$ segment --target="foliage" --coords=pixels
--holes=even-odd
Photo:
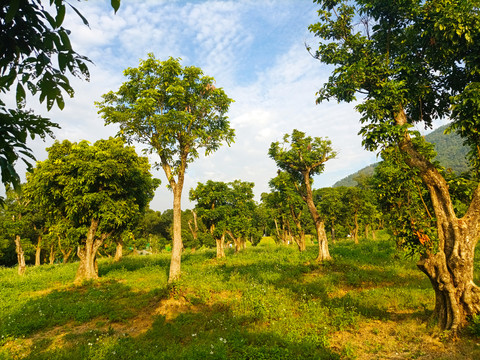
[[[191,200],[197,202],[195,209],[210,234],[217,239],[226,233],[233,237],[234,242],[238,239],[249,240],[256,243],[261,235],[254,222],[256,205],[253,199],[254,196],[253,191],[254,183],[237,180],[229,183],[219,182],[209,180],[204,184],[198,183],[196,188],[190,190],[189,196]]]
[[[32,173],[27,174],[27,182],[24,188],[26,198],[45,214],[50,233],[55,244],[58,238],[62,239],[59,245],[65,248],[72,246],[72,241],[78,242],[73,246],[84,246],[93,222],[98,224],[94,231],[93,236],[103,241],[114,232],[118,234],[127,229],[138,220],[139,216],[145,209],[152,198],[159,181],[152,178],[147,158],[138,156],[133,147],[125,147],[123,141],[117,138],[111,138],[107,140],[100,140],[91,146],[87,141],[72,143],[67,140],[54,143],[48,150],[48,160],[38,162]]]
[[[0,36],[0,92],[4,94],[15,93],[16,109],[9,108],[5,100],[0,100],[0,167],[3,184],[12,184],[17,190],[21,181],[13,166],[19,157],[30,166],[29,161],[34,159],[33,154],[26,144],[28,138],[53,136],[52,129],[59,126],[45,118],[25,110],[27,91],[38,97],[41,103],[45,102],[48,111],[56,104],[60,109],[64,108],[64,92],[73,98],[74,92],[66,75],[68,74],[89,79],[87,64],[89,60],[73,50],[69,37],[70,31],[62,27],[68,6],[77,13],[88,27],[88,22],[78,10],[65,0],[49,0],[50,9],[46,9],[40,0],[13,0],[0,2],[0,25],[2,29]],[[116,12],[120,5],[120,0],[112,0],[111,4]]]
[[[475,89],[480,76],[477,38],[480,32],[477,1],[454,1],[450,3],[432,1],[391,3],[387,1],[329,1],[315,0],[322,7],[319,11],[320,22],[310,26],[310,30],[323,40],[314,55],[323,63],[333,65],[335,69],[327,82],[318,93],[318,102],[334,98],[340,101],[353,101],[358,93],[365,94],[364,99],[357,107],[362,116],[364,142],[366,149],[374,149],[381,145],[397,141],[404,130],[396,125],[394,117],[401,109],[405,110],[408,123],[424,122],[426,126],[431,126],[433,119],[449,116],[453,121],[452,127],[473,146],[472,150],[476,152],[474,125],[477,118],[471,115],[475,112]]]
[[[203,76],[202,69],[192,66],[181,67],[180,59],[169,58],[165,61],[156,60],[153,54],[149,54],[147,60],[141,60],[139,68],[128,68],[123,73],[128,80],[115,92],[111,91],[103,96],[103,101],[96,103],[106,124],[117,123],[120,127],[119,135],[130,141],[135,141],[149,146],[148,153],[156,153],[161,157],[157,167],[170,168],[172,172],[166,175],[170,183],[173,175],[179,175],[186,166],[199,156],[198,149],[204,149],[207,155],[217,150],[223,141],[229,144],[234,140],[234,134],[225,115],[232,100],[228,98],[221,88],[215,88],[213,77]]]

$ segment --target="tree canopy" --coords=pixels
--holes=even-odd
[[[36,201],[53,218],[51,222],[56,223],[55,219],[67,219],[77,228],[83,229],[83,239],[78,252],[81,262],[77,279],[90,278],[98,276],[97,270],[93,268],[95,264],[95,255],[98,248],[111,234],[124,228],[137,219],[140,213],[144,212],[154,193],[154,189],[158,186],[158,180],[152,178],[147,158],[138,156],[133,147],[125,147],[123,141],[117,137],[106,140],[100,140],[91,146],[86,140],[75,144],[69,141],[55,142],[48,150],[48,159],[38,163],[32,173],[27,175],[27,183],[25,187],[26,196]]]
[[[34,156],[26,144],[28,138],[53,136],[52,129],[59,125],[28,110],[26,102],[27,92],[38,97],[41,103],[45,102],[48,111],[56,104],[60,109],[64,108],[64,93],[73,98],[74,91],[69,82],[68,74],[89,80],[89,72],[87,66],[89,59],[75,52],[69,39],[70,31],[62,27],[68,7],[74,11],[88,27],[88,21],[74,6],[64,0],[48,0],[50,8],[46,9],[41,0],[13,0],[0,2],[0,91],[3,97],[13,92],[17,107],[11,108],[4,99],[0,99],[0,167],[3,184],[12,184],[18,191],[20,179],[14,167],[15,162],[20,158],[29,166]],[[111,5],[116,12],[120,5],[120,0],[111,0]]]

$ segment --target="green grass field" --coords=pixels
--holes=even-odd
[[[318,249],[310,245],[305,253],[299,253],[295,246],[283,247],[265,239],[258,247],[249,247],[242,253],[227,252],[227,259],[215,260],[215,250],[185,251],[182,260],[182,279],[173,286],[167,286],[169,254],[125,257],[119,264],[107,259],[99,260],[100,281],[73,286],[77,264],[29,267],[24,277],[19,277],[14,269],[0,269],[0,359],[306,359],[480,359],[480,339],[466,330],[462,338],[452,343],[428,320],[433,308],[434,294],[428,279],[416,268],[414,259],[404,259],[389,240],[363,241],[358,245],[346,240],[331,245],[332,261],[321,264],[314,261]]]

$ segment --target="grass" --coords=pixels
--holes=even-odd
[[[101,280],[76,286],[72,282],[78,264],[30,267],[24,277],[18,277],[15,269],[0,269],[0,359],[291,359],[469,359],[480,358],[478,338],[466,335],[454,344],[443,341],[445,337],[427,322],[433,308],[434,295],[428,279],[417,270],[413,260],[401,258],[388,240],[364,241],[357,245],[350,241],[340,241],[331,246],[332,261],[321,264],[314,261],[317,249],[311,245],[302,254],[294,247],[277,246],[267,239],[256,247],[250,247],[237,255],[227,250],[227,259],[215,260],[215,250],[185,251],[182,260],[182,279],[173,285],[167,285],[169,254],[124,258],[119,264],[103,258],[99,264]]]

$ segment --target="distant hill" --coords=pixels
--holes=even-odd
[[[445,125],[438,128],[424,137],[427,141],[435,144],[435,150],[437,153],[436,160],[438,160],[442,166],[453,171],[458,174],[469,171],[469,162],[465,159],[469,149],[463,145],[463,141],[458,134],[454,133],[446,135],[444,132],[448,125]],[[334,184],[333,187],[346,186],[356,186],[357,182],[353,179],[359,176],[369,176],[373,174],[376,163],[368,166],[342,179]]]

